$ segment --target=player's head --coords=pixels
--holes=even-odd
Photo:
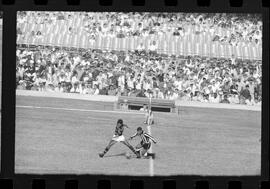
[[[123,125],[123,120],[122,119],[118,119],[117,124],[122,125]]]
[[[144,133],[143,132],[143,131],[142,127],[138,127],[137,129],[137,133],[140,134]]]

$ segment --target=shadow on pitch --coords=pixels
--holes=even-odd
[[[120,153],[118,154],[107,155],[103,157],[106,158],[107,158],[121,156],[125,156],[127,154],[125,153]]]
[[[107,155],[102,158],[118,157],[122,156],[125,157],[126,157],[126,153],[120,153],[118,154]],[[136,160],[136,155],[132,154],[130,157],[130,159],[131,159],[135,158]],[[150,159],[150,157],[142,157],[139,159]]]

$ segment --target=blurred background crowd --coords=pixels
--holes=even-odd
[[[26,23],[35,24],[54,25],[61,21],[67,25],[67,29],[69,33],[78,33],[82,31],[87,32],[89,38],[94,39],[100,36],[106,36],[122,38],[133,36],[147,36],[154,34],[161,36],[164,35],[185,36],[192,32],[197,34],[210,33],[213,41],[218,41],[222,43],[227,43],[235,46],[240,43],[252,43],[258,45],[262,44],[262,23],[260,15],[248,14],[197,13],[166,13],[134,12],[128,13],[104,12],[22,12],[24,11],[18,13],[18,24]],[[42,27],[38,30],[32,29],[32,35],[42,36]],[[26,32],[21,33],[24,28],[18,27],[18,34],[26,34]]]
[[[158,48],[159,44],[154,39],[146,49],[145,43],[139,43],[134,50],[127,49],[117,50],[110,49],[82,48],[36,45],[32,46],[19,44],[16,52],[17,58],[16,74],[17,82],[17,89],[45,91],[53,91],[94,95],[132,96],[141,97],[150,97],[164,99],[207,102],[216,103],[225,103],[255,105],[261,103],[262,89],[262,64],[261,60],[243,59],[236,56],[236,52],[232,52],[230,57],[201,56],[192,54],[186,55],[159,53]],[[28,23],[51,24],[60,20],[70,20],[75,15],[79,16],[82,23],[77,23],[72,26],[83,25],[83,30],[88,33],[88,37],[93,41],[99,36],[108,36],[112,38],[126,38],[131,36],[144,37],[154,34],[158,37],[164,35],[179,36],[183,38],[187,35],[189,26],[193,28],[192,32],[202,34],[206,32],[212,34],[211,41],[229,45],[236,46],[242,43],[254,45],[262,45],[262,23],[259,15],[223,14],[157,13],[101,13],[69,12],[65,13],[59,12],[20,12],[18,16],[18,24]],[[25,29],[18,27],[18,35],[31,35],[46,37],[40,30],[29,29],[28,34],[24,33]],[[81,32],[81,29],[67,25],[68,33]]]

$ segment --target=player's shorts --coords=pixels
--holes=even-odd
[[[123,135],[119,136],[117,135],[113,135],[112,140],[119,142],[125,141],[125,137]]]
[[[146,150],[150,149],[151,145],[151,143],[146,143],[141,146]]]

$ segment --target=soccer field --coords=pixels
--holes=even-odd
[[[172,113],[154,113],[156,124],[151,127],[151,133],[159,143],[153,146],[153,150],[156,154],[156,158],[152,161],[148,159],[125,158],[124,153],[130,150],[122,144],[115,144],[103,159],[98,157],[98,153],[104,150],[113,134],[117,119],[122,118],[131,129],[125,129],[124,134],[127,138],[133,134],[138,126],[142,126],[147,131],[146,127],[143,123],[144,115],[138,112],[122,112],[113,111],[113,103],[95,102],[55,98],[16,96],[16,130],[15,173],[23,173],[52,174],[56,173],[69,174],[100,174],[133,175],[148,176],[152,171],[154,175],[177,175],[181,174],[196,175],[256,175],[260,174],[261,145],[260,141],[261,131],[261,111],[256,111],[187,107],[181,107],[180,115]],[[138,139],[131,142],[135,146],[139,141]]]

